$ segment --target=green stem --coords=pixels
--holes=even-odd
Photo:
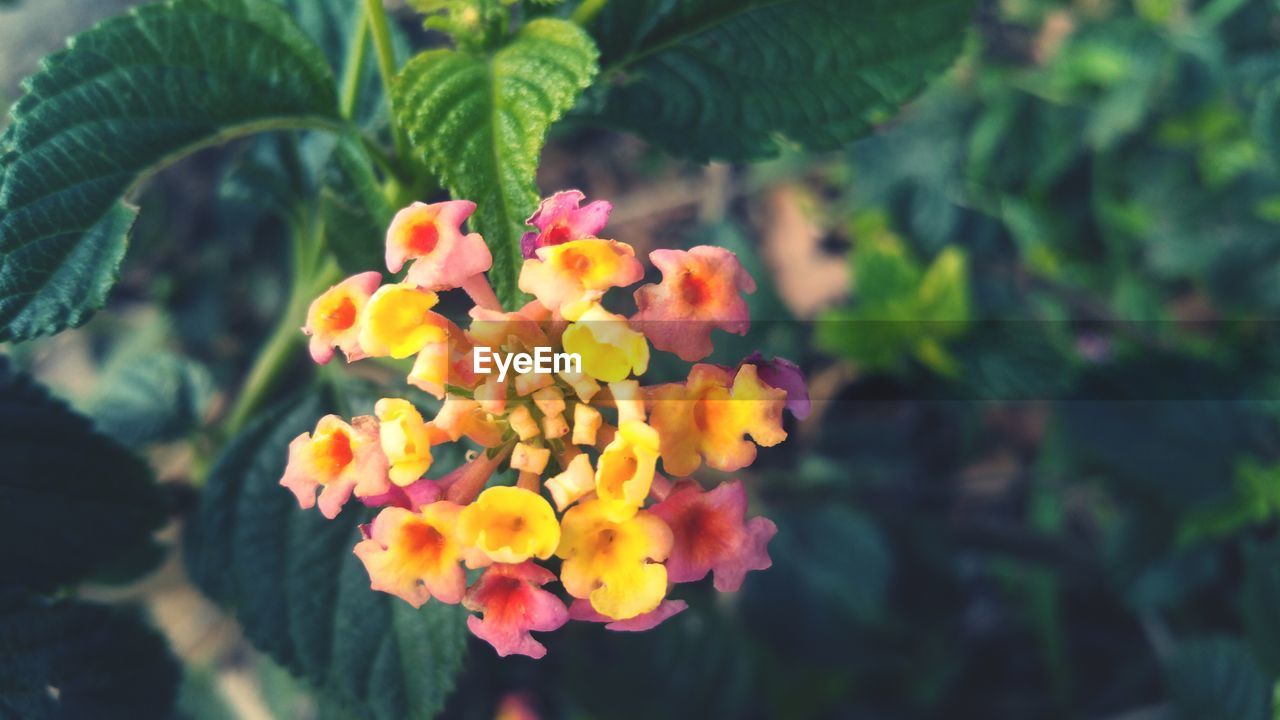
[[[386,13],[381,0],[364,0],[364,15],[368,22],[373,38],[380,72],[387,101],[390,107],[392,87],[397,72],[395,54]],[[398,158],[408,157],[408,146],[398,126],[393,106],[389,113],[389,125]]]
[[[584,0],[574,11],[570,18],[572,22],[584,27],[590,24],[599,13],[608,4],[608,0]]]
[[[367,54],[369,35],[369,20],[367,15],[362,13],[358,19],[351,47],[345,62],[342,84],[340,109],[343,116],[352,120],[359,95],[365,59]]]
[[[224,424],[225,436],[232,437],[240,432],[254,413],[258,411],[304,344],[304,335],[300,331],[306,320],[306,313],[314,296],[341,278],[341,271],[333,257],[316,252],[305,243],[295,243],[295,271],[297,275],[284,313],[259,353]]]

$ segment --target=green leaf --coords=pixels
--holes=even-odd
[[[151,535],[165,520],[166,502],[145,463],[118,444],[94,430],[90,421],[69,409],[26,376],[12,369],[7,359],[0,357],[0,457],[6,467],[0,478],[0,586],[17,585],[44,590],[75,581],[113,561],[148,545]]]
[[[521,258],[519,240],[525,229],[524,219],[532,213],[539,201],[534,179],[547,128],[570,108],[595,75],[597,51],[589,36],[574,24],[558,19],[537,19],[522,27],[509,43],[489,56],[458,50],[433,50],[417,55],[403,69],[393,89],[394,112],[423,160],[455,197],[476,201],[478,208],[471,220],[472,229],[484,234],[494,258],[490,277],[500,298],[508,305],[520,297],[516,282]]]
[[[282,128],[333,127],[338,123],[333,76],[319,50],[279,7],[267,0],[173,0],[109,20],[71,40],[69,49],[46,59],[43,69],[26,82],[26,95],[12,108],[12,122],[0,142],[0,341],[24,340],[80,325],[105,302],[105,295],[115,279],[134,212],[117,201],[149,173],[201,147],[249,133]]]
[[[431,602],[417,611],[397,598],[370,590],[368,576],[351,549],[360,537],[355,525],[368,520],[372,513],[355,503],[334,520],[327,521],[315,510],[301,511],[292,495],[278,484],[286,462],[288,441],[311,428],[327,408],[317,392],[269,411],[232,442],[212,470],[198,511],[185,540],[187,566],[194,581],[213,598],[233,608],[249,640],[286,668],[359,716],[376,719],[431,718],[441,708],[461,666],[465,642],[464,614],[460,607]]]
[[[131,614],[101,605],[75,601],[48,602],[28,597],[0,597],[0,717],[28,720],[91,718],[98,720],[169,720],[180,672],[162,637]]]
[[[1280,676],[1280,544],[1273,542],[1266,544],[1251,544],[1244,548],[1244,580],[1241,592],[1244,620],[1248,643],[1259,662],[1272,677]]]
[[[1205,509],[1231,498],[1237,461],[1243,455],[1266,456],[1280,429],[1234,371],[1210,363],[1150,352],[1142,357],[1093,367],[1081,375],[1074,392],[1059,406],[1058,421],[1073,463],[1080,471],[1099,474],[1116,491],[1141,502],[1145,508],[1182,511]]]
[[[113,360],[100,384],[101,389],[92,402],[90,412],[100,430],[124,445],[135,448],[150,443],[179,439],[198,428],[203,422],[215,391],[214,382],[206,368],[198,363],[164,352],[153,352],[139,357],[129,353]]]
[[[818,345],[873,368],[886,369],[895,367],[905,355],[910,355],[937,372],[953,375],[959,367],[942,343],[963,335],[967,330],[971,315],[966,254],[958,247],[944,248],[927,268],[923,268],[911,255],[902,240],[887,227],[887,218],[873,211],[855,219],[854,233],[857,238],[852,258],[855,306],[826,313],[817,327]]]
[[[1196,638],[1186,642],[1179,648],[1168,669],[1168,683],[1177,717],[1187,720],[1265,720],[1268,716],[1269,684],[1242,644],[1232,637]]]
[[[344,271],[352,274],[382,268],[384,263],[383,240],[394,211],[381,189],[368,154],[357,137],[349,133],[340,139],[330,158],[321,195],[321,210],[324,220],[326,242]]]
[[[610,3],[590,28],[604,54],[601,67],[616,72],[596,118],[633,131],[676,154],[702,160],[713,158],[740,160],[776,155],[787,142],[812,150],[834,150],[864,134],[872,123],[887,117],[950,64],[962,46],[971,6],[970,0],[691,0],[637,0]]]

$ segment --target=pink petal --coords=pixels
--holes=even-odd
[[[541,230],[545,230],[548,226],[577,209],[585,198],[585,194],[576,189],[558,192],[542,201],[535,213],[526,220],[527,224],[537,227]]]
[[[777,532],[776,524],[767,518],[757,517],[752,519],[746,524],[747,539],[743,547],[743,551],[729,558],[714,569],[714,585],[717,590],[723,592],[737,591],[741,586],[747,572],[753,570],[763,570],[771,567],[772,562],[767,550],[768,544]]]
[[[530,636],[530,631],[553,631],[564,625],[569,619],[568,611],[558,597],[538,587],[555,579],[554,574],[532,562],[525,562],[515,565],[496,564],[491,566],[467,592],[463,604],[469,609],[483,613],[483,618],[474,616],[468,618],[468,628],[478,637],[491,644],[500,656],[519,654],[537,658],[545,656],[546,648]]]

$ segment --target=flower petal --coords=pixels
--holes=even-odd
[[[558,629],[568,621],[569,616],[564,604],[554,595],[539,587],[556,579],[553,574],[531,562],[517,564],[496,564],[489,567],[482,576],[466,593],[464,604],[467,608],[483,614],[483,618],[473,616],[468,618],[468,626],[475,635],[493,646],[500,656],[519,654],[537,658],[545,656],[546,648],[530,636],[530,631],[548,632]]]

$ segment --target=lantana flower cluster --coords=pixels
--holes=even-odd
[[[406,398],[382,398],[373,415],[346,420],[330,414],[292,441],[282,483],[302,505],[333,519],[351,499],[380,509],[353,550],[367,569],[373,590],[391,593],[416,607],[428,602],[461,603],[474,613],[467,626],[500,653],[542,657],[547,650],[530,633],[552,631],[572,620],[603,622],[613,630],[647,630],[687,607],[667,596],[673,584],[699,581],[711,573],[718,591],[737,591],[746,572],[770,566],[767,545],[777,529],[768,518],[746,518],[747,500],[741,480],[727,480],[708,490],[690,477],[702,467],[733,473],[753,463],[758,449],[784,441],[783,410],[806,414],[809,399],[796,365],[753,355],[734,367],[694,363],[684,382],[641,387],[653,347],[693,363],[710,355],[713,328],[744,335],[750,325],[744,295],[755,285],[732,252],[716,247],[653,251],[649,256],[663,278],[633,291],[637,311],[628,318],[605,309],[605,292],[642,282],[644,269],[630,244],[598,237],[612,209],[607,201],[584,203],[582,192],[566,190],[542,202],[523,241],[519,288],[535,298],[517,310],[503,310],[485,275],[493,261],[482,236],[461,229],[477,206],[466,200],[411,205],[395,215],[386,235],[386,269],[404,280],[384,283],[380,272],[358,273],[327,290],[311,304],[304,329],[314,361],[324,364],[340,349],[349,361],[372,357],[415,358],[406,381],[442,401],[430,420]],[[535,355],[539,348],[581,360],[543,373],[517,363],[509,374],[477,371],[476,355]],[[440,292],[463,290],[474,304],[465,330],[435,310]],[[462,466],[435,473],[433,447],[461,441],[473,446]],[[558,581],[569,601],[548,588]]]

